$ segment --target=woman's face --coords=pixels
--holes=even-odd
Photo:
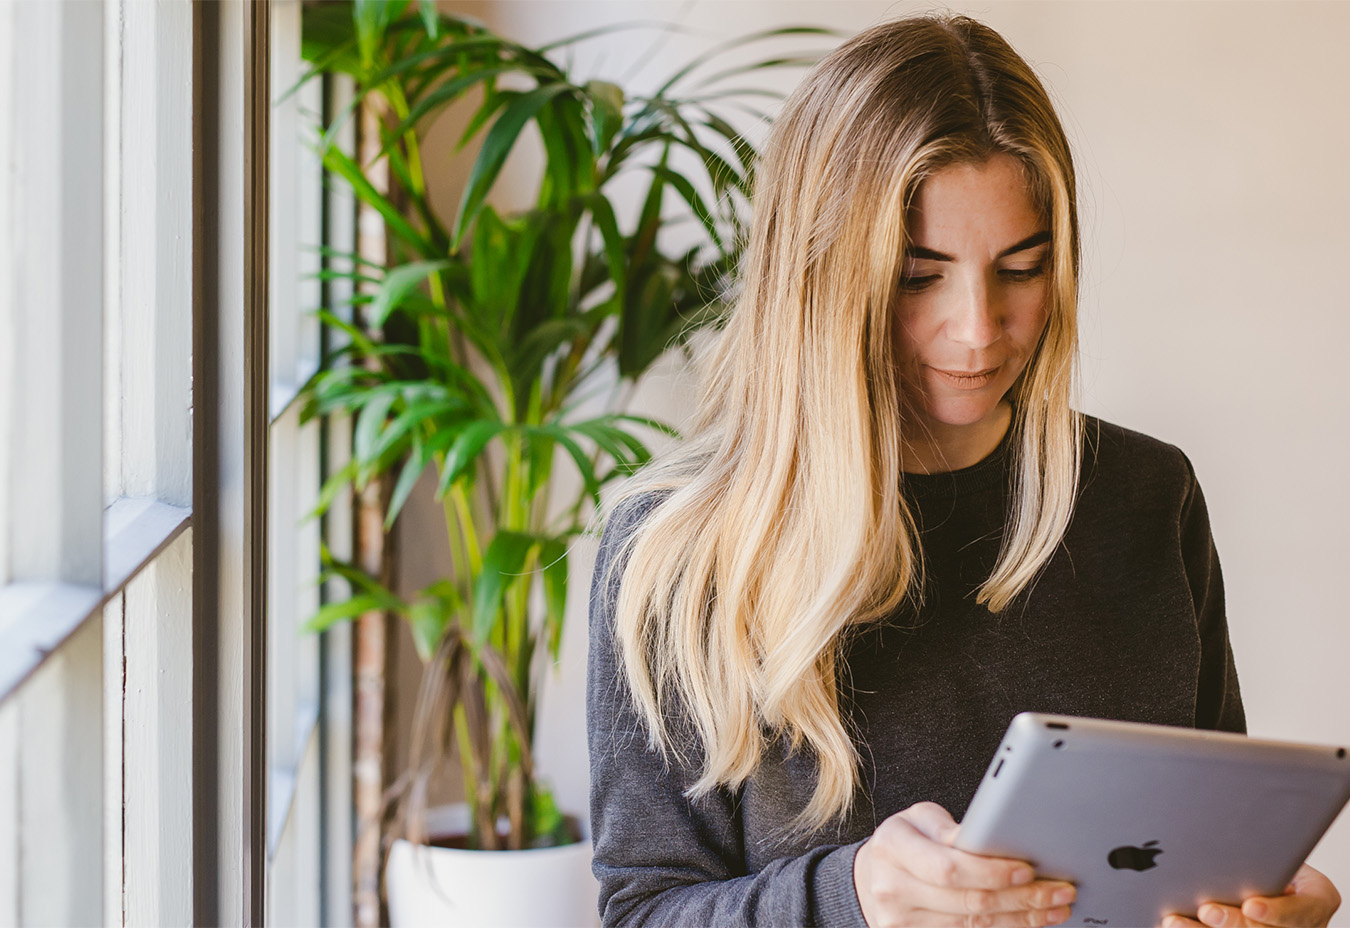
[[[982,163],[957,163],[937,171],[920,185],[910,216],[910,248],[903,258],[897,303],[896,334],[903,397],[919,428],[907,430],[907,441],[922,470],[946,470],[971,465],[994,449],[1008,427],[1010,409],[1002,400],[1032,358],[1047,320],[1050,244],[1049,224],[1032,203],[1020,163],[1001,153]]]

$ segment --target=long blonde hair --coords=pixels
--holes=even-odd
[[[698,778],[688,792],[692,799],[717,788],[736,789],[756,771],[769,738],[788,737],[792,750],[809,749],[817,769],[816,791],[794,824],[811,831],[848,812],[854,797],[858,757],[842,717],[837,686],[842,646],[849,632],[894,612],[921,587],[921,555],[903,492],[902,401],[893,358],[891,327],[909,206],[922,180],[946,165],[1006,152],[1022,162],[1030,191],[1052,226],[1050,305],[1042,342],[1014,392],[1012,505],[998,562],[977,596],[993,612],[1001,611],[1032,582],[1064,535],[1073,510],[1081,452],[1081,423],[1070,405],[1076,366],[1076,297],[1079,255],[1075,184],[1069,146],[1045,90],[1023,59],[992,29],[962,16],[929,16],[881,24],[852,38],[814,68],[787,101],[768,139],[754,194],[755,213],[737,306],[708,360],[700,405],[687,442],[639,475],[616,503],[658,492],[661,501],[610,562],[624,565],[614,621],[621,665],[651,748],[688,762],[691,752],[669,725],[673,708],[697,739]]]

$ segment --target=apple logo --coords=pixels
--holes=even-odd
[[[1164,851],[1158,847],[1158,840],[1145,842],[1142,847],[1130,846],[1123,846],[1113,849],[1108,856],[1108,862],[1111,867],[1117,869],[1128,869],[1138,871],[1148,870],[1156,866],[1156,857]]]

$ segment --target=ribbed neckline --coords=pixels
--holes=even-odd
[[[923,497],[937,497],[948,496],[1005,485],[1007,479],[1013,428],[1010,424],[1001,441],[989,455],[975,464],[953,471],[928,474],[902,473],[901,485],[904,492]]]

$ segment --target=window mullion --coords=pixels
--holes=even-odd
[[[192,8],[186,0],[153,3],[124,2],[122,93],[122,287],[124,427],[123,465],[125,496],[154,498],[179,507],[191,506],[191,326],[192,160]]]
[[[118,649],[122,672],[108,681],[107,700],[117,700],[123,712],[121,765],[122,895],[124,924],[129,927],[193,923],[194,876],[192,850],[194,838],[192,676],[193,671],[192,532],[183,530],[192,502],[192,242],[193,9],[189,1],[123,2],[116,4],[121,19],[118,181],[120,188],[119,350],[121,401],[121,476],[123,497],[109,510],[105,532],[109,546],[108,577],[139,571],[122,594],[121,636],[108,644]]]
[[[196,445],[193,520],[195,642],[193,654],[194,760],[196,841],[194,923],[263,925],[266,864],[266,800],[265,733],[267,526],[267,180],[269,3],[261,2],[193,3],[198,70],[195,204],[201,224],[194,228],[194,270],[199,273],[194,312],[194,441]]]

